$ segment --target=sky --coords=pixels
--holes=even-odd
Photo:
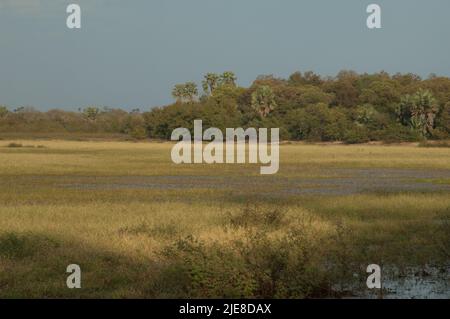
[[[286,78],[293,72],[312,70],[322,75],[334,75],[341,70],[350,69],[360,72],[411,72],[426,76],[433,73],[450,77],[450,0],[340,0],[81,0],[0,0],[0,104],[13,108],[21,106],[33,106],[41,110],[57,108],[71,110],[91,105],[145,110],[172,102],[171,89],[175,84],[193,80],[200,84],[203,73],[212,72],[235,71],[239,85],[248,86],[258,75],[269,74]],[[71,3],[80,4],[82,11],[82,29],[71,30],[66,27],[66,6]],[[373,2],[382,7],[382,29],[371,30],[366,27],[366,8]]]

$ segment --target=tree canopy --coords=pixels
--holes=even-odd
[[[82,108],[77,112],[57,110],[41,112],[29,107],[22,107],[12,110],[0,105],[0,133],[15,132],[55,132],[112,133],[127,134],[135,138],[149,138],[168,139],[173,129],[180,127],[192,128],[194,119],[202,119],[205,126],[223,128],[232,127],[278,127],[283,140],[340,141],[351,143],[374,141],[417,141],[423,139],[450,139],[450,79],[433,75],[425,79],[412,73],[391,75],[385,72],[370,74],[343,70],[334,77],[323,77],[311,71],[294,73],[285,79],[269,75],[261,75],[247,88],[238,86],[234,72],[206,73],[201,84],[203,91],[201,95],[195,82],[191,81],[175,85],[172,91],[175,103],[142,112],[136,109],[131,112],[93,106]]]

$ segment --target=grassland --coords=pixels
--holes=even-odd
[[[280,172],[275,176],[259,176],[259,165],[174,165],[170,159],[171,143],[147,143],[91,141],[2,140],[0,147],[0,297],[113,297],[159,298],[164,297],[282,297],[295,298],[340,296],[353,293],[357,286],[365,283],[365,266],[374,263],[402,269],[431,265],[440,269],[445,281],[450,263],[450,198],[449,194],[450,148],[421,148],[414,145],[398,146],[366,145],[362,146],[286,144],[281,146]],[[66,266],[78,263],[82,269],[82,289],[69,290],[66,286]],[[402,172],[394,187],[390,187],[390,174]],[[359,186],[368,184],[379,173],[381,182],[364,189]],[[346,192],[346,185],[353,185],[356,180],[359,184]],[[337,187],[342,191],[330,192]]]

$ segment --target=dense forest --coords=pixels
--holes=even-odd
[[[385,141],[389,142],[416,141],[427,139],[450,139],[450,78],[431,75],[426,79],[414,74],[399,74],[391,75],[385,72],[373,74],[358,74],[352,71],[341,71],[336,77],[322,77],[312,72],[295,72],[287,79],[277,78],[271,75],[259,76],[248,89],[238,86],[235,74],[231,72],[220,74],[210,73],[205,75],[200,89],[195,82],[180,83],[173,88],[172,94],[176,101],[170,105],[154,108],[145,112],[136,109],[130,112],[104,107],[87,107],[76,112],[57,110],[40,112],[30,107],[22,107],[12,110],[0,105],[0,134],[18,132],[27,134],[44,133],[125,134],[134,139],[169,139],[173,130],[179,127],[193,128],[194,119],[203,119],[203,127],[216,127],[223,130],[228,127],[278,127],[282,140],[331,141],[342,141],[348,143],[361,143],[371,141]]]

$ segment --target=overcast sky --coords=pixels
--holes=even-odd
[[[450,76],[450,0],[341,0],[71,0],[0,0],[0,105],[16,106],[34,106],[42,110],[53,108],[75,109],[89,105],[146,109],[171,102],[170,92],[174,84],[190,80],[200,82],[203,73],[231,70],[237,74],[239,84],[246,86],[261,73],[285,77],[297,70],[312,70],[324,75],[335,75],[340,69],[351,69],[361,72],[413,72],[425,76],[431,73]],[[82,29],[75,31],[66,28],[66,5],[77,2],[82,8]],[[366,26],[366,6],[377,2],[382,8],[382,30],[369,30]]]

